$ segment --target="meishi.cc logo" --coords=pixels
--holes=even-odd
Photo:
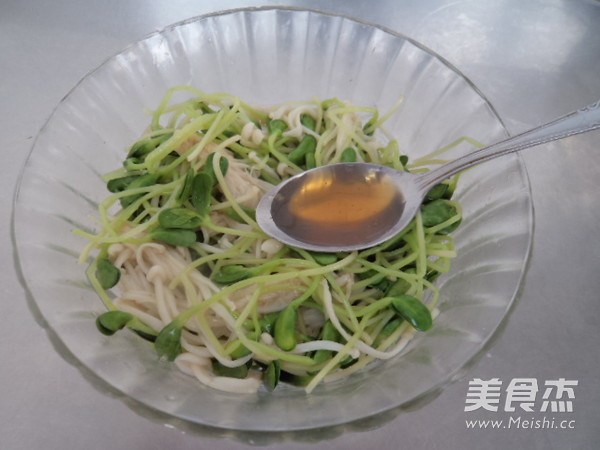
[[[536,378],[514,378],[505,385],[498,377],[487,380],[475,378],[470,381],[465,403],[464,412],[470,412],[482,409],[494,412],[501,408],[506,412],[514,412],[518,409],[528,412],[573,412],[573,401],[575,397],[574,389],[578,384],[578,380],[568,380],[564,378],[545,380],[542,385]]]

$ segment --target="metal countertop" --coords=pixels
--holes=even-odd
[[[287,442],[255,436],[244,441],[226,433],[184,430],[160,422],[103,392],[60,356],[31,312],[16,273],[10,222],[13,195],[18,176],[36,135],[56,105],[83,76],[130,43],[172,23],[208,12],[248,6],[279,5],[306,7],[344,13],[388,27],[417,40],[443,56],[472,80],[495,107],[512,134],[600,99],[600,2],[593,0],[483,0],[275,1],[109,0],[96,1],[62,0],[5,0],[0,3],[0,155],[0,200],[5,219],[0,222],[0,286],[2,303],[0,345],[0,448],[8,450],[59,449],[239,449],[261,444],[283,449],[325,448],[330,449],[595,449],[600,437],[600,275],[600,191],[600,132],[588,133],[523,154],[530,179],[535,212],[534,240],[527,273],[509,320],[480,360],[429,403],[410,412],[365,422],[363,430],[338,430],[319,437],[308,432]],[[522,378],[538,380],[541,391],[545,381],[563,379],[578,382],[570,399],[573,412],[464,411],[470,380],[498,378],[506,383]],[[520,424],[496,430],[478,423],[470,429],[466,420],[503,420],[504,425],[520,416]]]

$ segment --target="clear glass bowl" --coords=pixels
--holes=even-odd
[[[508,313],[524,273],[532,236],[532,206],[526,172],[519,156],[511,155],[465,172],[457,196],[464,206],[465,222],[455,235],[459,253],[449,274],[439,279],[442,296],[439,316],[432,330],[417,337],[405,354],[386,362],[378,363],[344,381],[320,386],[309,396],[300,388],[281,388],[272,393],[237,395],[211,390],[179,372],[173,365],[159,360],[150,345],[132,333],[122,332],[108,339],[96,331],[94,320],[105,308],[87,283],[84,270],[75,260],[85,241],[71,233],[72,228],[92,229],[96,205],[107,193],[99,175],[119,166],[127,146],[144,130],[148,119],[145,110],[155,108],[168,87],[187,83],[207,92],[221,91],[238,95],[251,104],[269,105],[283,101],[335,97],[386,111],[404,94],[404,104],[386,125],[411,157],[422,155],[466,136],[487,144],[508,135],[493,108],[473,84],[439,56],[404,36],[351,18],[313,11],[275,8],[238,10],[190,19],[153,34],[112,57],[85,78],[59,104],[37,138],[25,166],[15,200],[14,237],[22,279],[44,323],[73,359],[117,391],[157,412],[198,424],[228,429],[274,431],[311,429],[347,423],[412,403],[450,382],[482,349]],[[463,144],[457,152],[471,148]]]

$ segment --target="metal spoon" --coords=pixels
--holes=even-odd
[[[374,164],[364,163],[342,163],[323,166],[304,172],[285,181],[263,196],[257,208],[256,215],[259,226],[275,239],[289,245],[314,251],[333,252],[360,250],[380,244],[403,230],[413,219],[430,189],[442,181],[464,170],[494,158],[566,137],[600,128],[600,101],[582,109],[572,112],[553,121],[487,147],[479,149],[426,173],[414,174]]]

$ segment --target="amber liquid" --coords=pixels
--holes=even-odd
[[[282,190],[280,196],[273,202],[273,208],[277,209],[277,225],[289,235],[302,242],[317,245],[354,245],[376,238],[391,227],[401,216],[404,204],[403,199],[392,181],[387,175],[377,172],[366,174],[354,170],[350,167],[342,171],[320,173],[303,179],[298,185]]]

